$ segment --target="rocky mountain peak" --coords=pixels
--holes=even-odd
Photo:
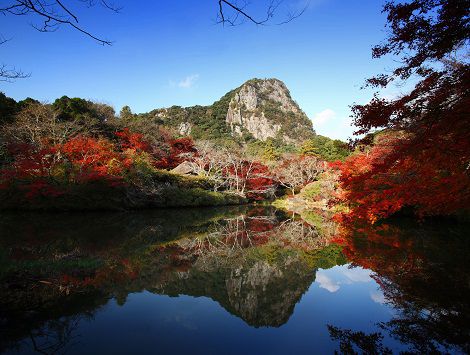
[[[288,143],[294,143],[300,140],[307,139],[309,135],[313,135],[314,133],[311,122],[295,101],[291,97],[290,93],[285,84],[281,81],[277,79],[251,79],[238,88],[230,101],[226,117],[226,121],[230,128],[232,135],[242,136],[244,132],[248,132],[255,138],[264,141],[269,138],[279,138]]]
[[[279,103],[279,108],[285,112],[291,111],[296,112],[302,112],[297,104],[297,103],[292,100],[290,93],[285,84],[281,81],[277,79],[252,79],[243,84],[237,94],[240,100],[247,105],[247,110],[254,110],[259,106],[261,107],[265,104],[269,103],[269,101]]]
[[[284,83],[277,79],[250,79],[239,87],[227,93],[220,99],[209,106],[198,106],[186,107],[174,106],[167,108],[154,110],[147,114],[154,119],[161,121],[163,125],[172,127],[182,135],[191,135],[196,139],[209,139],[230,138],[245,142],[254,139],[265,141],[269,138],[277,139],[289,144],[298,144],[315,135],[311,121],[292,98],[288,89]]]

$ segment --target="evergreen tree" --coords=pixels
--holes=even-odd
[[[131,110],[129,106],[128,105],[124,105],[121,110],[119,115],[121,119],[130,119],[134,117],[134,115]]]
[[[279,154],[274,144],[272,139],[268,139],[265,144],[264,150],[263,153],[263,160],[268,161],[273,161],[278,159],[279,158]]]

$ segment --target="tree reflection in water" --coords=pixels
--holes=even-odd
[[[56,325],[69,316],[93,313],[114,297],[119,304],[124,304],[128,294],[148,290],[156,294],[206,296],[215,300],[230,312],[240,317],[253,326],[279,326],[287,322],[296,304],[314,280],[317,264],[335,266],[340,255],[338,246],[328,250],[327,236],[319,234],[316,229],[298,218],[290,218],[273,208],[220,208],[197,211],[165,211],[124,214],[108,214],[63,215],[58,218],[54,215],[5,215],[0,218],[2,261],[0,310],[5,338],[2,349],[18,346],[20,339],[30,339],[29,334],[36,335],[30,340],[37,349],[63,349],[63,345],[49,346],[52,333],[65,344],[67,338]]]
[[[466,353],[470,352],[470,315],[469,311],[470,289],[470,264],[468,260],[468,252],[470,251],[469,226],[440,222],[429,222],[425,225],[402,219],[394,222],[377,225],[354,225],[342,226],[341,232],[335,240],[343,246],[343,252],[352,264],[374,271],[373,277],[382,290],[386,301],[398,313],[390,321],[381,323],[379,328],[404,344],[409,344],[411,351],[419,353],[437,353],[441,351],[460,351]],[[359,333],[348,330],[336,330],[336,335],[341,334],[341,339],[351,339]]]
[[[342,329],[329,325],[328,326],[328,330],[332,339],[339,342],[339,349],[341,354],[357,354],[358,349],[363,354],[373,355],[377,354],[378,355],[392,354],[391,350],[383,345],[383,335],[378,332],[367,334],[361,331],[354,332],[348,329]]]
[[[65,353],[67,348],[73,346],[74,342],[78,341],[79,335],[75,334],[79,323],[82,319],[81,316],[74,315],[74,316],[49,321],[41,328],[30,331],[30,337],[34,351],[43,354],[56,354]]]
[[[349,263],[373,271],[373,278],[382,290],[386,301],[394,310],[394,317],[380,325],[379,332],[368,329],[343,329],[331,323],[327,329],[343,353],[352,349],[368,353],[387,353],[388,347],[381,342],[391,337],[408,346],[410,351],[425,353],[440,351],[469,351],[469,329],[468,300],[470,296],[469,264],[466,258],[470,246],[463,227],[430,224],[422,225],[406,222],[383,224],[379,226],[347,225],[338,226],[324,214],[288,215],[271,208],[241,208],[157,211],[124,214],[46,215],[4,215],[0,217],[0,293],[0,310],[2,338],[0,350],[32,348],[41,353],[66,352],[78,339],[77,324],[91,317],[113,298],[123,306],[129,294],[147,291],[157,294],[175,296],[184,295],[209,297],[252,327],[279,327],[289,321],[296,305],[315,280],[317,270]]]

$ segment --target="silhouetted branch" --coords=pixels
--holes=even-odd
[[[25,78],[29,77],[30,75],[14,68],[9,68],[5,65],[4,64],[0,65],[0,81],[7,82],[11,82],[16,79]]]
[[[269,21],[273,19],[281,4],[283,4],[285,0],[269,0],[266,6],[266,10],[264,16],[259,19],[257,18],[248,11],[248,3],[245,1],[242,2],[238,1],[218,0],[218,12],[217,23],[226,24],[233,26],[240,24],[245,20],[247,20],[257,25],[266,25]],[[276,25],[280,25],[288,23],[302,15],[307,8],[309,3],[307,2],[305,6],[299,11],[288,11],[285,19],[280,22],[276,23]]]
[[[19,16],[32,15],[40,20],[40,24],[32,24],[32,27],[41,32],[54,32],[61,26],[69,27],[77,31],[103,45],[112,45],[111,41],[96,35],[89,30],[79,24],[79,18],[67,2],[66,0],[10,0],[5,2],[6,4],[0,5],[0,14]],[[259,19],[248,10],[248,3],[244,0],[218,0],[218,23],[227,24],[234,26],[241,23],[243,20],[247,20],[257,25],[264,25],[274,18],[284,0],[267,0],[265,15]],[[2,65],[0,68],[0,81],[10,81],[31,76],[19,70]],[[98,5],[103,7],[116,13],[120,12],[122,8],[106,0],[77,0],[89,8]],[[308,6],[308,2],[305,7],[299,11],[289,11],[284,19],[276,25],[285,24],[302,15]],[[0,45],[5,43],[7,40],[0,38]]]
[[[33,14],[42,19],[42,25],[33,25],[34,28],[41,32],[52,32],[62,25],[69,26],[103,45],[112,45],[111,41],[102,38],[95,35],[88,30],[78,25],[79,21],[78,17],[73,12],[73,11],[60,0],[49,1],[45,0],[14,0],[10,5],[0,8],[0,13],[5,15],[9,14],[17,16],[21,16]],[[91,0],[80,0],[90,8],[98,4],[106,8],[115,12],[119,12],[120,8],[104,0],[97,1]]]
[[[6,65],[1,63],[0,68],[0,81],[7,82],[11,82],[15,80],[16,79],[29,77],[31,75],[29,74],[23,73],[22,71],[18,70],[15,69],[17,68],[10,68]],[[7,43],[11,39],[4,38],[1,34],[0,36],[0,45]]]
[[[95,35],[91,32],[78,24],[80,19],[63,0],[10,0],[9,3],[0,7],[0,14],[18,16],[33,15],[41,20],[41,24],[32,24],[32,27],[41,32],[53,32],[63,25],[68,26],[103,45],[112,45],[111,41],[102,38]],[[29,77],[30,75],[14,68],[9,68],[5,65],[0,65],[0,81],[12,82],[16,79]],[[92,7],[99,4],[105,8],[114,12],[119,12],[121,8],[105,0],[79,0],[88,7]],[[8,41],[0,36],[0,45]]]

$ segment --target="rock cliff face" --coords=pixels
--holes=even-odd
[[[241,86],[234,94],[230,101],[226,117],[226,121],[230,128],[231,133],[234,135],[242,136],[244,131],[248,132],[255,138],[264,141],[269,138],[279,138],[288,143],[294,143],[299,140],[309,138],[313,133],[312,123],[298,105],[291,97],[288,89],[282,81],[275,79],[252,79]]]
[[[211,106],[194,106],[185,108],[177,106],[164,109],[153,110],[149,114],[152,118],[157,119],[167,126],[173,127],[180,135],[191,135],[197,139],[232,138],[239,141],[258,140],[265,141],[269,138],[278,139],[285,143],[298,144],[315,135],[311,121],[291,97],[289,91],[284,83],[277,79],[251,79],[239,87],[229,92]]]
[[[292,315],[294,308],[315,278],[316,270],[312,270],[295,258],[288,258],[283,265],[273,265],[265,261],[259,261],[249,268],[245,265],[233,269],[225,281],[228,303],[226,307],[251,325],[257,327],[265,326],[278,327],[286,323]]]
[[[148,289],[152,292],[171,295],[185,295],[209,297],[216,301],[230,313],[239,317],[248,324],[255,327],[278,327],[286,323],[292,314],[296,305],[315,279],[316,270],[311,267],[297,256],[289,256],[285,260],[274,263],[270,263],[264,260],[250,261],[242,260],[232,260],[233,264],[222,266],[215,263],[197,263],[189,270],[167,276],[165,282]]]

